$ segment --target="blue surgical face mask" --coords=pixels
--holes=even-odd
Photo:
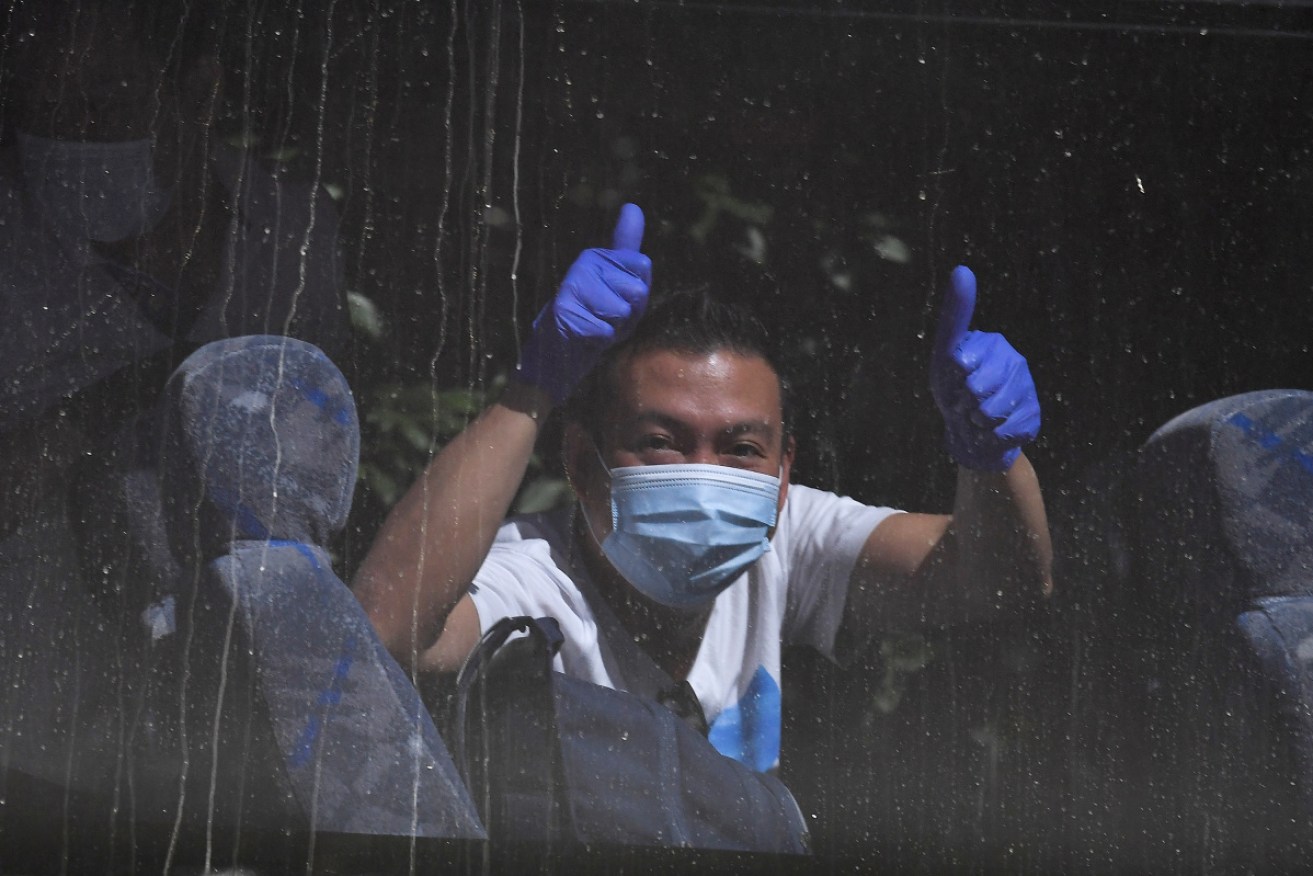
[[[610,468],[612,531],[600,544],[605,556],[630,584],[652,600],[669,607],[694,608],[708,604],[769,548],[768,532],[776,521],[781,478],[717,465],[685,464]]]

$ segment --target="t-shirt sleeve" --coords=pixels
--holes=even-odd
[[[571,602],[575,601],[576,588],[554,558],[552,545],[546,534],[531,522],[512,520],[503,525],[483,564],[470,586],[469,594],[478,614],[481,631],[485,632],[501,618],[529,615],[533,617],[550,616],[560,618]]]
[[[607,686],[616,687],[616,677],[606,663],[598,624],[587,599],[569,572],[573,552],[570,540],[569,513],[550,513],[513,518],[503,525],[484,563],[471,585],[469,593],[478,615],[481,632],[485,633],[501,618],[522,616],[555,618],[560,625],[564,643],[553,661],[553,667],[572,676]]]
[[[554,587],[550,574],[527,556],[525,550],[493,547],[471,585],[469,593],[478,613],[481,632],[485,632],[500,619],[525,615],[542,616],[541,595],[545,589]]]
[[[828,657],[833,657],[835,638],[843,616],[850,576],[864,544],[871,533],[883,520],[899,512],[893,508],[871,506],[828,492],[792,485],[772,549],[780,552],[787,583],[787,603],[782,635],[787,644],[812,646]]]

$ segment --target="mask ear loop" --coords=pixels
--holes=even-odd
[[[774,519],[768,528],[766,551],[772,550],[772,538],[779,524],[782,507],[778,497],[779,491],[784,488],[783,473],[783,464],[784,460],[782,456],[780,464],[778,469],[776,478],[777,482],[777,494],[775,504]]]
[[[595,455],[603,471],[606,472],[608,484],[611,484],[611,469],[607,464],[594,438],[590,435],[590,442],[594,450]]]
[[[594,438],[590,434],[589,439],[600,467],[606,475],[608,497],[610,496],[612,480],[610,467],[606,463]],[[591,520],[590,514],[581,500],[578,505],[588,531],[594,542],[600,547],[604,540],[599,538]],[[614,530],[617,522],[617,510],[614,501],[609,499],[608,503],[610,508],[612,529]]]

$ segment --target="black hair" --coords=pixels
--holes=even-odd
[[[772,368],[779,382],[782,416],[782,437],[787,440],[790,432],[792,406],[788,381],[778,365],[765,327],[747,307],[717,299],[705,285],[674,292],[653,303],[629,338],[609,350],[575,391],[564,412],[565,419],[578,424],[599,439],[603,411],[614,394],[612,380],[616,363],[624,356],[659,350],[703,355],[725,350],[744,356],[761,358]]]

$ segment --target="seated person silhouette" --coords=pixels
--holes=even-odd
[[[171,627],[168,595],[177,569],[163,537],[154,468],[158,440],[153,411],[171,369],[205,341],[253,333],[297,335],[332,352],[346,335],[335,223],[326,193],[290,180],[222,141],[217,123],[224,100],[214,15],[207,3],[192,3],[182,17],[149,4],[89,1],[18,4],[6,14],[13,41],[5,56],[6,141],[0,146],[0,495],[0,621],[5,631],[0,647],[0,753],[8,767],[62,786],[84,768],[113,770],[118,757],[78,756],[76,736],[111,737],[123,728],[121,701],[135,702],[128,665]]]

